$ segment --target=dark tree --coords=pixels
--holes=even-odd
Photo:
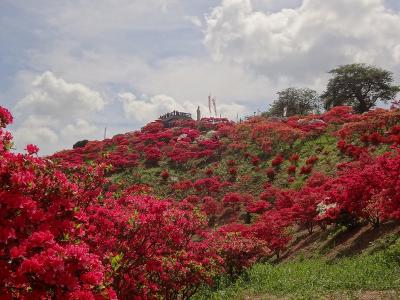
[[[286,116],[299,115],[306,115],[314,111],[319,111],[320,107],[320,99],[316,91],[308,88],[297,88],[291,87],[278,92],[278,99],[273,102],[270,109],[267,113],[267,115],[280,117],[284,115],[285,106],[287,109]]]
[[[327,89],[321,97],[324,99],[325,110],[334,106],[347,105],[351,105],[356,112],[361,113],[365,112],[376,105],[379,100],[385,103],[393,99],[400,90],[399,86],[392,85],[393,79],[393,74],[383,69],[363,64],[348,64],[334,69],[329,72],[333,76],[328,83]]]
[[[87,140],[82,140],[77,142],[73,145],[73,149],[81,148],[85,146],[89,141]]]

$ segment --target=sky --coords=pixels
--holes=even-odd
[[[102,139],[107,126],[107,136],[139,129],[163,113],[174,110],[189,112],[195,115],[196,107],[200,106],[203,116],[209,116],[206,99],[210,93],[216,97],[218,114],[233,119],[266,110],[276,97],[278,91],[288,87],[310,87],[322,93],[329,78],[328,71],[336,66],[356,62],[376,65],[394,72],[396,83],[400,83],[400,0],[164,0],[0,0],[0,104],[11,110],[15,119],[10,129],[14,136],[16,151],[22,151],[29,142],[38,145],[43,156],[70,147],[77,141]]]

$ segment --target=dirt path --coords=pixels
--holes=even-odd
[[[238,299],[239,300],[291,300],[295,299],[330,300],[396,300],[400,299],[400,291],[388,290],[390,291],[369,291],[351,292],[335,293],[330,295],[324,296],[315,296],[315,298],[303,298],[296,296],[292,297],[288,296],[281,297],[267,294],[261,295],[245,296]]]

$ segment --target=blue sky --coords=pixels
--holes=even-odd
[[[15,122],[11,129],[15,137],[17,150],[21,151],[27,143],[36,143],[41,149],[41,154],[47,154],[65,148],[70,148],[75,141],[83,139],[101,139],[105,125],[110,135],[137,129],[166,111],[176,109],[194,113],[198,105],[207,116],[207,97],[210,92],[216,96],[219,113],[233,119],[267,108],[279,90],[290,86],[307,87],[322,91],[328,78],[326,72],[337,65],[354,62],[364,62],[381,66],[394,72],[398,83],[400,75],[400,1],[396,0],[281,0],[195,0],[64,0],[1,0],[0,5],[0,103],[10,109],[15,116]]]

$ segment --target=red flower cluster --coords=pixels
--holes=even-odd
[[[276,167],[280,166],[283,162],[284,161],[284,157],[280,154],[278,154],[272,161],[272,163],[271,161],[272,166]]]
[[[0,128],[5,128],[5,127],[13,122],[13,118],[10,112],[5,108],[0,106]]]

